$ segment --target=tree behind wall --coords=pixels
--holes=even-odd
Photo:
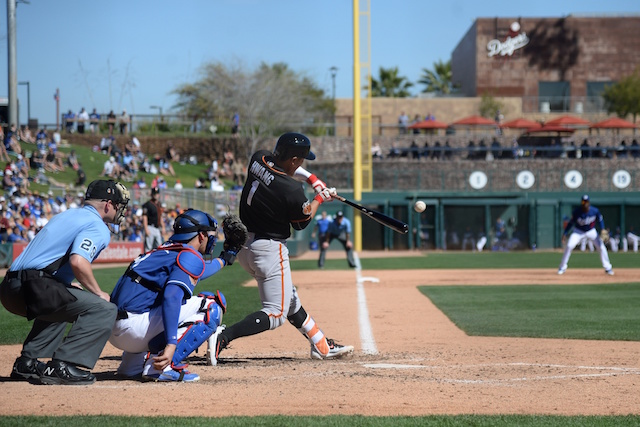
[[[611,85],[606,86],[602,95],[608,112],[617,114],[620,118],[625,118],[629,115],[632,115],[634,124],[640,111],[640,66],[630,75]]]
[[[378,79],[372,77],[371,84],[372,97],[397,97],[401,98],[410,96],[409,88],[413,86],[413,83],[409,82],[407,78],[399,75],[399,71],[398,67],[390,68],[386,68],[380,67]]]
[[[174,107],[181,113],[193,118],[221,116],[231,119],[236,112],[240,115],[239,133],[250,141],[246,148],[247,158],[269,139],[287,131],[297,131],[315,134],[322,133],[323,123],[330,123],[334,108],[332,100],[308,77],[290,70],[286,64],[278,63],[271,65],[263,63],[254,70],[247,70],[241,63],[229,65],[213,61],[202,66],[199,79],[194,83],[187,83],[179,86],[172,92],[178,95],[178,101]]]

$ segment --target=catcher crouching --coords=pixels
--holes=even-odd
[[[188,371],[185,359],[219,329],[226,309],[226,299],[220,291],[195,293],[195,287],[201,281],[215,274],[224,267],[233,263],[238,252],[246,240],[247,231],[237,216],[229,215],[223,219],[223,230],[226,236],[223,250],[217,258],[205,262],[203,255],[211,254],[216,243],[218,223],[212,216],[202,211],[189,209],[176,218],[173,229],[174,233],[166,243],[140,256],[133,261],[119,280],[111,296],[111,301],[118,306],[117,320],[109,341],[116,347],[123,350],[122,361],[117,371],[119,375],[131,378],[140,378],[145,381],[174,381],[195,382],[201,377]]]

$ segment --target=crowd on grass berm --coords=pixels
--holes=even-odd
[[[5,162],[2,171],[2,195],[0,199],[0,243],[30,242],[35,235],[53,216],[70,208],[82,206],[87,177],[74,149],[67,153],[60,150],[61,138],[59,131],[48,132],[43,127],[34,137],[26,125],[18,129],[12,124],[5,132],[0,126],[0,134],[5,144],[0,144],[0,162]],[[170,142],[164,154],[148,155],[142,151],[140,143],[134,135],[121,147],[113,136],[98,137],[98,143],[92,148],[109,156],[104,163],[101,177],[127,182],[131,190],[157,188],[161,191],[169,187],[163,176],[176,176],[172,165],[183,160]],[[233,181],[235,189],[240,187],[245,179],[246,167],[242,161],[235,158],[232,152],[225,152],[220,162],[216,158],[211,162],[204,176],[195,181],[193,188],[216,191],[224,191],[223,177]],[[115,228],[114,240],[131,241],[142,241],[144,234],[141,205],[135,204],[128,206],[125,226]],[[172,206],[161,203],[159,209],[165,230],[171,230],[174,218],[182,211],[179,204]],[[76,181],[70,185],[57,181],[55,175],[70,168],[77,173]],[[45,194],[30,189],[32,182],[63,190],[63,195],[55,196],[51,190]],[[184,187],[178,178],[172,188],[179,190]]]

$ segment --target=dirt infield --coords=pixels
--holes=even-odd
[[[486,284],[533,284],[611,283],[637,281],[640,270],[618,269],[615,276],[609,277],[599,270],[572,269],[558,277],[553,270],[462,270],[363,271],[363,276],[379,278],[379,283],[358,280],[355,271],[294,272],[294,279],[306,308],[331,338],[356,346],[355,354],[345,359],[325,362],[311,360],[307,343],[293,327],[286,325],[276,330],[235,341],[222,355],[221,364],[215,367],[205,366],[203,358],[197,356],[191,359],[191,369],[201,375],[201,382],[192,384],[158,384],[119,380],[113,375],[119,362],[117,350],[108,345],[96,367],[98,382],[91,386],[43,386],[11,381],[8,376],[20,346],[0,346],[0,415],[70,415],[83,414],[212,416],[276,414],[295,415],[363,414],[368,415],[491,414],[529,414],[606,415],[640,413],[637,391],[640,378],[640,342],[468,337],[415,288],[419,285]],[[368,316],[358,315],[363,306],[368,310]]]

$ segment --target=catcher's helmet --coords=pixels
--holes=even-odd
[[[204,212],[198,210],[188,209],[177,217],[174,222],[173,229],[174,233],[169,240],[171,241],[184,243],[188,242],[196,236],[199,232],[217,231],[217,221],[210,215]],[[218,237],[214,234],[209,236],[205,253],[210,253]]]
[[[274,156],[286,159],[296,156],[297,157],[303,157],[308,160],[314,160],[316,157],[314,153],[310,151],[311,143],[308,137],[302,134],[290,132],[281,135],[276,144],[274,151]]]

